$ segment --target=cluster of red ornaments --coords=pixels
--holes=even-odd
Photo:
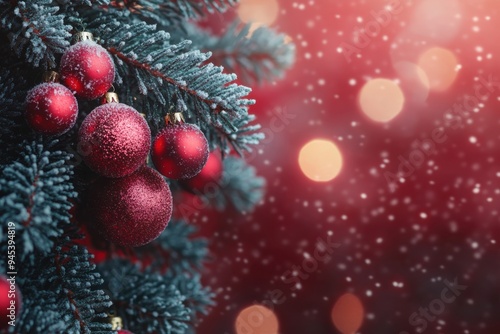
[[[79,41],[67,50],[62,56],[60,66],[60,77],[56,72],[51,72],[46,75],[44,83],[38,85],[28,92],[26,100],[26,108],[25,117],[28,124],[34,131],[47,135],[60,135],[68,131],[74,126],[78,113],[78,104],[73,92],[76,96],[88,99],[94,99],[106,93],[113,83],[115,72],[114,65],[110,55],[105,49],[93,41],[91,33],[81,33],[76,36]],[[58,83],[59,79],[63,84]]]
[[[97,231],[107,240],[123,247],[137,247],[151,242],[165,230],[172,213],[172,196],[166,181],[160,174],[171,179],[184,180],[185,185],[199,183],[208,180],[202,171],[209,156],[207,139],[197,126],[185,123],[181,113],[169,114],[166,118],[166,127],[157,135],[152,144],[150,128],[143,116],[134,108],[119,102],[116,93],[107,93],[114,81],[115,71],[112,59],[108,52],[92,40],[92,34],[84,32],[77,35],[78,42],[69,48],[62,56],[60,66],[60,76],[52,71],[45,81],[31,90],[26,99],[26,120],[32,129],[45,135],[61,135],[74,126],[78,112],[78,103],[75,96],[86,99],[95,99],[105,95],[102,105],[96,108],[86,116],[78,132],[78,147],[83,160],[90,169],[101,176],[89,190],[85,209],[93,224],[92,230]],[[146,166],[146,160],[150,151],[153,163],[158,171]],[[194,181],[199,173],[199,181]]]

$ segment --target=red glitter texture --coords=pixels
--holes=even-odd
[[[150,167],[144,166],[133,174],[119,179],[101,178],[94,183],[87,194],[87,206],[88,214],[92,219],[93,229],[100,232],[104,238],[117,245],[125,247],[136,247],[144,245],[156,239],[165,229],[171,217],[172,211],[172,197],[169,187],[161,175]]]
[[[76,99],[73,95],[71,91],[62,85],[57,83],[43,83],[38,85],[28,92],[26,100],[26,108],[25,117],[28,124],[32,129],[39,133],[49,135],[59,135],[65,133],[74,126],[78,113],[78,104]]]
[[[136,110],[127,105],[119,103],[109,103],[98,107],[91,112],[85,119],[81,126],[79,133],[79,149],[86,164],[98,174],[108,177],[122,177],[132,173],[145,163],[151,144],[151,133],[146,121]]]

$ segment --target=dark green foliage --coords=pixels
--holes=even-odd
[[[26,84],[22,78],[15,78],[12,71],[0,67],[0,128],[0,146],[2,149],[0,156],[0,165],[9,162],[13,154],[16,154],[19,148],[16,144],[22,142],[27,134],[26,127],[23,117],[23,106],[26,93]]]
[[[73,171],[71,166],[65,163],[72,157],[65,152],[59,151],[51,152],[48,148],[56,143],[43,144],[40,140],[26,145],[18,161],[14,161],[3,169],[0,180],[0,219],[3,225],[9,222],[15,222],[17,252],[18,262],[34,262],[33,252],[44,254],[50,253],[54,243],[54,239],[62,235],[64,229],[70,222],[71,199],[76,197],[71,180]],[[5,253],[6,242],[5,235],[1,237],[1,250]]]
[[[131,11],[131,13],[140,15],[146,18],[151,18],[161,22],[170,18],[173,14],[187,18],[195,18],[204,14],[205,13],[212,13],[215,11],[223,12],[238,2],[238,0],[179,0],[168,2],[170,1],[158,0],[116,0],[111,2],[110,7]]]
[[[248,130],[238,127],[238,121],[248,118],[248,105],[254,104],[253,100],[243,99],[250,92],[249,88],[229,83],[237,77],[233,74],[223,74],[221,68],[210,64],[203,64],[211,54],[189,49],[191,42],[186,40],[178,44],[170,44],[170,35],[164,31],[156,31],[155,26],[142,23],[130,24],[123,18],[108,22],[101,18],[87,24],[89,28],[99,32],[102,43],[114,58],[118,70],[116,80],[120,85],[126,83],[129,89],[122,92],[130,104],[141,106],[141,111],[157,119],[162,119],[174,103],[177,110],[184,112],[186,117],[201,125],[205,132],[218,139],[219,143],[225,148],[228,142],[238,149],[244,149],[244,144],[255,142],[255,137],[251,134],[247,135]]]
[[[145,246],[129,250],[128,255],[137,259],[135,265],[125,260],[113,259],[98,266],[106,280],[106,286],[113,301],[116,313],[127,321],[127,328],[140,333],[152,333],[161,328],[161,333],[186,333],[198,313],[204,313],[207,306],[212,304],[212,295],[209,289],[203,287],[200,282],[200,277],[196,272],[201,268],[202,262],[207,257],[207,240],[199,238],[193,239],[192,235],[196,232],[196,228],[180,220],[172,220],[167,229],[156,240]]]
[[[281,78],[294,62],[295,56],[295,48],[294,44],[286,40],[286,35],[277,33],[271,29],[264,27],[260,27],[250,33],[251,24],[242,25],[239,21],[235,21],[228,29],[223,36],[212,36],[191,25],[188,33],[195,46],[201,50],[210,50],[212,53],[211,61],[219,65],[223,65],[227,71],[238,73],[246,84],[252,84],[256,81],[260,82],[267,81],[271,82],[277,78]]]
[[[192,236],[196,231],[196,227],[181,220],[172,219],[169,223],[167,230],[163,233],[154,241],[147,245],[135,249],[135,253],[142,259],[142,262],[148,263],[148,267],[160,272],[165,272],[167,268],[172,273],[194,272],[200,269],[203,261],[207,255],[207,240],[199,238],[192,240]]]
[[[124,326],[133,332],[140,333],[184,333],[191,319],[191,312],[186,303],[186,297],[170,282],[161,275],[153,272],[141,272],[139,265],[135,265],[126,260],[115,259],[102,264],[98,267],[105,279],[105,284],[113,301],[115,309],[115,314],[126,320]]]
[[[242,159],[231,156],[227,156],[223,162],[223,174],[220,180],[216,182],[209,182],[204,188],[199,191],[194,191],[198,198],[195,202],[180,203],[177,207],[179,213],[184,219],[189,220],[194,214],[207,207],[213,207],[219,210],[225,210],[231,207],[241,213],[251,212],[262,200],[264,195],[265,179],[256,175],[256,169],[249,165]],[[180,187],[177,183],[173,183],[172,187]]]
[[[67,240],[61,244],[56,246],[51,254],[41,258],[37,258],[37,266],[26,269],[20,282],[20,288],[23,294],[25,312],[22,312],[16,326],[16,333],[61,333],[74,334],[86,333],[112,334],[111,327],[107,320],[111,304],[108,296],[102,289],[103,280],[99,273],[95,271],[95,265],[89,262],[91,256],[86,249],[80,246],[73,245]]]
[[[0,7],[0,24],[2,29],[8,32],[7,36],[10,42],[10,47],[19,57],[23,57],[27,62],[36,67],[51,68],[56,66],[56,54],[61,53],[69,46],[70,34],[71,26],[64,24],[64,15],[58,13],[59,7],[50,0],[27,0],[25,1],[3,1]]]
[[[222,188],[221,192],[214,198],[216,207],[222,209],[226,207],[227,203],[232,204],[239,212],[247,212],[253,210],[256,205],[263,199],[264,193],[265,179],[256,175],[256,171],[254,167],[249,165],[242,159],[230,156],[224,160],[224,174],[221,182]]]

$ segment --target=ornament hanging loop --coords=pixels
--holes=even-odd
[[[119,330],[123,328],[123,323],[121,317],[115,316],[110,316],[110,322],[112,326],[112,330]]]
[[[101,101],[101,104],[112,103],[119,103],[119,101],[118,94],[114,92],[107,92],[103,97]]]
[[[165,121],[167,125],[170,124],[178,124],[185,123],[185,120],[183,114],[180,112],[175,112],[173,113],[169,112],[165,117]]]
[[[60,76],[56,71],[50,70],[51,71],[46,71],[43,75],[43,82],[50,83],[58,83],[60,80]]]
[[[73,37],[73,43],[76,43],[84,41],[94,41],[94,38],[92,33],[85,31],[81,31],[83,32],[77,32]]]

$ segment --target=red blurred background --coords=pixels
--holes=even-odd
[[[212,260],[203,278],[216,294],[216,305],[198,324],[197,333],[276,334],[315,333],[417,333],[419,329],[429,333],[500,333],[499,253],[500,149],[499,122],[500,78],[499,48],[496,34],[500,26],[498,0],[439,0],[392,1],[374,0],[270,1],[242,0],[242,6],[277,30],[287,34],[297,46],[296,64],[283,80],[255,87],[251,97],[258,101],[252,109],[269,137],[249,160],[267,180],[266,198],[254,213],[243,214],[200,211],[192,220],[211,241]],[[302,146],[314,139],[323,139],[335,144],[342,156],[342,168],[337,176],[325,183],[309,179],[298,161]],[[318,173],[331,171],[337,161],[323,152],[313,152],[308,157],[311,166],[327,166]],[[434,131],[442,131],[440,141],[427,156],[418,153],[422,141],[432,139]],[[206,24],[216,31],[239,12],[235,11],[225,16],[212,16]],[[323,250],[324,242],[336,244],[329,257],[320,262],[314,254]],[[483,99],[478,99],[467,113],[462,106],[482,85]],[[388,22],[377,21],[372,12],[392,11]],[[446,280],[461,285],[451,302]],[[361,91],[368,82],[378,88],[367,92],[363,105]],[[397,175],[397,187],[387,184],[387,172]],[[255,304],[263,304],[270,309],[254,308],[240,315],[241,310]],[[418,161],[409,173],[400,161]],[[346,44],[357,48],[348,61]],[[372,120],[378,116],[394,118],[383,122]],[[389,79],[382,88],[375,79]],[[491,82],[484,90],[484,80]]]

